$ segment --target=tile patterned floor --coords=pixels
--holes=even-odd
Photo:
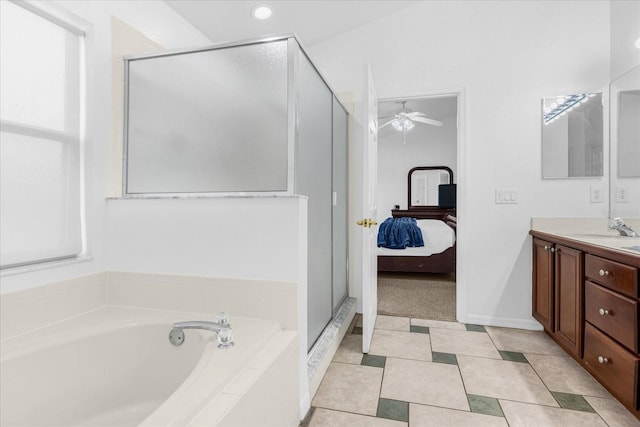
[[[313,400],[310,416],[301,425],[312,427],[354,426],[371,427],[472,426],[523,426],[640,427],[640,422],[632,415],[570,357],[542,332],[386,316],[379,314],[369,354],[361,354],[361,321],[356,319],[337,352]]]

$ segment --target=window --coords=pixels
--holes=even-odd
[[[31,3],[0,1],[0,266],[4,268],[75,257],[82,251],[80,155],[81,127],[81,49],[83,32],[45,10],[38,9]]]

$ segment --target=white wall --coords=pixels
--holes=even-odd
[[[531,317],[531,243],[527,233],[533,216],[603,217],[607,214],[607,204],[590,204],[590,186],[601,186],[606,199],[606,179],[541,180],[541,98],[566,93],[604,91],[609,80],[609,3],[605,1],[581,2],[535,2],[424,2],[310,48],[311,56],[336,91],[348,91],[361,86],[364,64],[371,63],[380,99],[462,89],[462,145],[458,157],[459,236],[458,245],[458,284],[463,287],[457,317],[462,321],[529,327],[538,327]],[[519,188],[521,201],[516,205],[495,205],[494,199],[495,188]]]
[[[207,198],[185,199],[116,199],[108,201],[106,237],[107,266],[109,270],[119,271],[275,280],[299,281],[298,265],[301,257],[299,245],[301,236],[299,231],[301,204],[306,204],[305,198],[292,197],[282,198]]]
[[[640,1],[636,0],[630,0],[624,1],[618,0],[614,0],[610,2],[611,16],[611,42],[610,47],[611,51],[610,56],[611,61],[610,68],[611,80],[614,80],[634,67],[640,65],[640,50],[635,45],[636,40],[640,39]]]
[[[105,208],[105,199],[109,182],[110,129],[111,125],[111,15],[135,26],[161,45],[171,48],[185,47],[211,43],[208,39],[196,30],[162,1],[66,1],[54,2],[66,13],[71,14],[87,24],[86,46],[87,60],[87,134],[85,146],[85,181],[87,258],[85,262],[71,264],[13,275],[3,275],[0,287],[2,293],[18,290],[106,270],[104,244]]]
[[[418,166],[447,166],[451,168],[454,174],[454,183],[457,176],[456,153],[456,116],[443,119],[443,127],[417,124],[411,131],[406,133],[406,145],[402,141],[402,133],[395,130],[389,126],[379,131],[378,148],[378,224],[392,215],[390,210],[399,204],[401,209],[407,209],[408,171],[412,168]]]

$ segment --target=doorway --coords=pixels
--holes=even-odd
[[[378,102],[379,129],[378,140],[378,223],[381,224],[390,217],[416,217],[427,247],[432,240],[447,239],[453,249],[438,247],[433,255],[441,254],[443,250],[456,251],[457,230],[454,222],[452,230],[442,230],[448,237],[433,234],[440,233],[446,214],[457,218],[457,201],[454,194],[452,203],[443,199],[451,196],[451,186],[443,193],[439,193],[439,184],[449,184],[443,174],[417,179],[409,179],[409,173],[413,168],[442,166],[451,169],[451,184],[456,184],[458,176],[459,135],[458,126],[460,93],[443,94],[383,99]],[[408,266],[378,272],[378,314],[433,320],[455,321],[457,292],[455,257],[452,265],[440,268],[439,259],[434,256],[429,261],[438,260],[436,267],[415,267],[424,264],[417,258],[412,258]],[[398,249],[384,252],[385,256],[408,256],[410,251]],[[427,256],[416,252],[409,254],[416,257]],[[425,205],[419,214],[416,204]],[[438,225],[432,230],[431,225]]]

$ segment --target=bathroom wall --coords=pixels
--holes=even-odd
[[[640,65],[640,49],[635,46],[635,42],[640,38],[640,1],[636,0],[628,1],[611,1],[610,7],[611,11],[611,20],[610,61],[611,59],[610,69],[611,81],[617,78],[634,67]]]
[[[458,154],[458,194],[462,204],[459,210],[458,283],[461,293],[458,306],[458,321],[531,328],[539,327],[531,317],[531,243],[528,234],[531,216],[607,217],[607,203],[590,203],[590,186],[600,187],[607,201],[606,179],[541,180],[541,98],[565,93],[606,91],[609,78],[609,2],[535,2],[423,2],[310,48],[310,55],[337,92],[361,87],[366,63],[371,64],[379,97],[386,98],[421,95],[436,92],[462,90],[461,144]],[[519,203],[511,205],[495,204],[495,188],[519,189]]]
[[[457,178],[456,151],[456,116],[442,118],[444,125],[440,127],[419,124],[406,134],[406,145],[402,141],[402,133],[395,130],[388,126],[379,133],[378,144],[378,224],[391,216],[391,210],[396,205],[400,205],[401,209],[407,209],[407,176],[410,169],[417,166],[437,166],[441,165],[450,167],[454,174],[454,183]]]
[[[0,287],[2,293],[36,286],[55,281],[67,279],[105,270],[104,232],[106,203],[105,198],[109,184],[109,171],[111,112],[111,22],[112,15],[137,28],[157,43],[168,48],[175,48],[206,44],[211,42],[161,1],[93,1],[89,2],[71,1],[55,1],[54,3],[87,23],[86,47],[87,61],[86,107],[87,111],[87,135],[84,149],[85,163],[85,213],[87,246],[83,262],[69,264],[12,275],[3,274]]]

